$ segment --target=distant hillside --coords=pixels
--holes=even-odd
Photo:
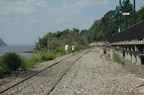
[[[0,41],[0,46],[7,46],[7,45],[1,38]]]
[[[98,41],[109,41],[110,36],[114,35],[114,34],[118,33],[118,28],[122,31],[129,27],[133,25],[133,6],[132,4],[128,4],[128,8],[127,10],[130,14],[131,15],[127,16],[127,28],[126,25],[126,20],[125,22],[126,17],[122,15],[119,14],[118,16],[117,14],[117,18],[113,19],[112,17],[116,10],[111,10],[106,13],[101,19],[97,20],[95,20],[94,24],[89,28],[91,29],[81,31],[81,35],[85,37],[83,38],[86,38],[88,41],[90,43]],[[140,21],[144,20],[144,5],[140,10],[136,11],[136,23],[140,22]]]

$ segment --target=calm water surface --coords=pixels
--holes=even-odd
[[[33,56],[35,54],[33,53],[24,53],[24,51],[31,50],[35,47],[33,46],[0,46],[0,56],[4,54],[4,53],[13,52],[14,52],[20,55],[28,58],[29,57]]]

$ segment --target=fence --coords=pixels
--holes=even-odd
[[[110,43],[112,43],[122,41],[130,41],[136,39],[143,39],[144,37],[144,21],[141,22],[130,27],[121,32],[110,37]]]

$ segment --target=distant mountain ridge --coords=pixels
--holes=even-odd
[[[7,46],[7,45],[1,38],[0,41],[0,46]]]

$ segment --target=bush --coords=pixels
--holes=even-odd
[[[54,56],[55,54],[57,58],[58,57],[61,56],[65,54],[65,52],[64,48],[56,48],[53,52]]]
[[[27,58],[23,58],[23,60],[21,61],[23,61],[20,68],[24,69],[28,69],[33,67],[34,66],[38,63],[38,61],[35,57],[34,55],[33,57]]]
[[[114,59],[113,57],[114,61],[115,62],[120,62],[120,58],[118,54],[116,53],[114,53]]]
[[[38,60],[39,58],[42,62],[45,61],[52,60],[57,56],[51,52],[45,51],[47,52],[42,52],[37,55],[39,57]]]
[[[83,50],[91,47],[87,46],[75,46],[75,51],[78,51]]]
[[[10,70],[16,70],[21,66],[22,62],[21,57],[17,54],[13,52],[11,52],[4,54],[2,57],[2,63],[7,65]]]
[[[121,64],[124,65],[125,63],[123,59],[124,58],[121,58],[118,54],[114,52],[113,55],[113,61]],[[110,58],[110,54],[106,54],[105,56],[106,60],[111,61],[112,61]]]
[[[10,73],[10,70],[7,65],[2,63],[0,59],[0,79],[4,74],[9,73]]]
[[[26,69],[31,68],[37,64],[38,63],[50,60],[53,60],[56,56],[57,55],[53,52],[44,51],[46,52],[41,52],[37,54],[36,55],[29,58],[23,58],[23,62],[22,63],[21,68]]]
[[[124,59],[123,61],[117,53],[114,53],[114,59],[113,57],[114,62],[117,62],[122,64],[122,65],[126,64],[124,62]]]

